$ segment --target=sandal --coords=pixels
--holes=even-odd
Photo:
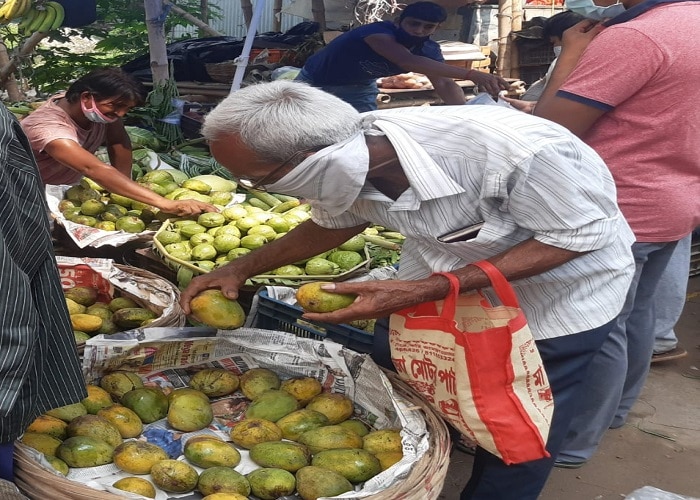
[[[474,456],[478,445],[475,442],[468,438],[463,436],[461,436],[454,441],[454,447],[460,451],[467,454]]]
[[[662,352],[657,354],[653,354],[650,362],[653,363],[667,361],[682,358],[688,355],[686,350],[680,347],[675,347],[668,351]]]

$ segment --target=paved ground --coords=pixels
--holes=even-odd
[[[700,498],[700,347],[700,276],[690,279],[686,306],[676,331],[681,343],[688,351],[688,356],[677,360],[654,364],[641,397],[635,406],[627,424],[620,429],[608,431],[597,453],[588,464],[577,470],[554,469],[540,500],[620,500],[635,490],[647,485],[675,494]],[[469,477],[473,457],[453,450],[447,480],[440,499],[455,500]]]

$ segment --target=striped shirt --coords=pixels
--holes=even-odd
[[[18,437],[36,416],[52,408],[78,402],[86,396],[85,387],[70,321],[58,273],[49,230],[48,211],[37,166],[32,154],[30,145],[19,124],[4,106],[0,107],[0,326],[0,443],[9,443]]]
[[[544,273],[512,282],[536,340],[551,338],[593,329],[612,320],[621,310],[634,268],[630,246],[635,238],[617,207],[614,182],[605,164],[594,151],[559,125],[519,112],[494,106],[456,106],[393,109],[371,113],[378,118],[374,126],[385,132],[397,151],[410,186],[395,202],[367,184],[349,210],[337,217],[332,217],[316,206],[312,212],[313,220],[324,228],[342,228],[372,222],[400,231],[407,237],[402,250],[399,274],[400,279],[421,279],[434,272],[454,270],[503,252],[530,237],[548,245],[586,254]],[[484,225],[475,239],[454,243],[440,243],[438,237],[483,221]]]

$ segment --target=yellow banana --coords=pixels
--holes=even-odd
[[[46,17],[49,11],[45,10],[34,9],[38,12],[26,29],[26,33],[29,34],[36,32],[42,24]]]
[[[49,4],[45,4],[45,14],[40,25],[35,31],[43,33],[49,32],[54,22],[57,15],[57,11],[53,6]]]
[[[0,10],[0,16],[8,21],[12,21],[16,17],[18,17],[19,13],[24,5],[23,0],[7,0]]]
[[[63,5],[53,0],[46,3],[54,8],[56,12],[55,18],[51,26],[50,30],[54,30],[59,28],[62,24],[64,20],[65,16],[65,11]]]
[[[6,16],[10,13],[9,12],[11,6],[11,2],[13,0],[6,2],[0,6],[0,23],[4,24],[9,22],[9,18]]]

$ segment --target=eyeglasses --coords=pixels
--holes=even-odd
[[[291,163],[298,155],[316,151],[297,151],[277,167],[256,181],[244,178],[239,178],[239,183],[245,188],[249,190],[258,190],[256,191],[266,192],[265,183],[276,174],[281,171]]]

